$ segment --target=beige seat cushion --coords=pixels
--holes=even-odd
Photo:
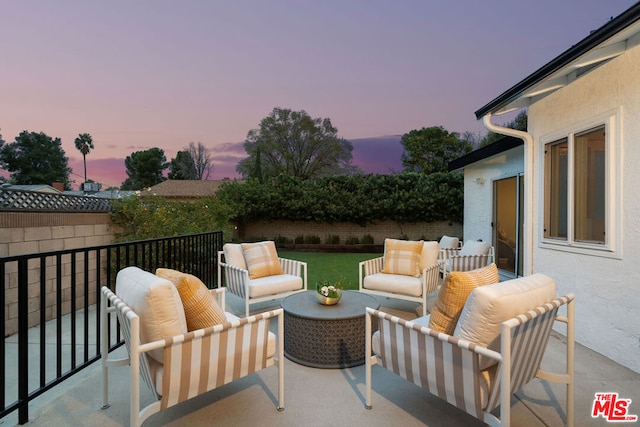
[[[501,323],[518,315],[524,313],[552,300],[556,297],[555,281],[547,276],[539,273],[495,284],[477,288],[472,291],[462,312],[453,335],[496,351],[500,351],[500,335]],[[481,368],[483,369],[496,362],[488,359],[483,362],[481,358]]]
[[[269,276],[285,274],[280,264],[274,242],[272,241],[265,241],[254,243],[245,243],[241,244],[250,279],[255,279]]]
[[[410,241],[385,238],[384,260],[382,273],[391,274],[397,274],[417,277],[421,274],[420,267],[420,257],[424,241]]]
[[[246,270],[247,268],[241,244],[227,243],[223,246],[224,258],[225,262],[230,265],[241,269]]]
[[[279,274],[281,275],[267,276],[255,279],[250,279],[248,283],[249,289],[249,297],[253,298],[290,291],[298,290],[303,288],[303,281],[301,277],[288,274]]]
[[[374,290],[400,294],[415,297],[420,297],[422,293],[422,279],[418,277],[396,274],[376,273],[374,274],[365,276],[363,280],[363,288],[370,290]]]
[[[128,267],[119,271],[116,278],[116,295],[130,307],[140,317],[140,333],[142,342],[146,343],[187,333],[187,325],[185,315],[180,296],[175,286],[169,281],[137,267]],[[164,362],[163,349],[157,349],[148,353],[160,363]]]
[[[183,273],[176,270],[163,268],[159,268],[155,271],[157,276],[170,280],[176,287],[180,296],[184,310],[188,329],[190,331],[196,330],[223,323],[226,321],[225,314],[208,288],[195,276]]]
[[[460,315],[469,295],[476,287],[499,282],[499,273],[496,265],[493,262],[491,265],[479,269],[466,272],[451,272],[447,277],[446,283],[441,286],[432,311],[429,324],[431,329],[451,335],[453,334]]]

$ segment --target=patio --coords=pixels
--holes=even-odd
[[[319,369],[302,366],[285,359],[285,412],[276,411],[276,369],[268,369],[222,387],[202,396],[152,416],[144,426],[174,425],[193,425],[250,426],[259,425],[304,426],[329,425],[377,426],[402,424],[408,426],[446,426],[450,425],[481,426],[481,422],[380,367],[373,368],[373,410],[364,409],[364,365],[346,369]],[[32,402],[30,426],[123,426],[128,424],[129,399],[128,384],[129,368],[113,369],[110,381],[110,408],[100,411],[102,378],[100,363],[95,363]],[[577,344],[575,359],[576,390],[575,409],[576,425],[607,425],[606,419],[590,417],[595,392],[617,392],[621,398],[630,399],[629,414],[640,414],[640,374],[633,372],[582,346]],[[512,398],[512,426],[564,426],[564,392],[562,387],[535,380]],[[416,317],[414,303],[378,298],[383,309],[408,319]],[[561,336],[553,335],[544,364],[549,367],[563,363],[560,345]],[[245,310],[243,300],[228,294],[227,303],[231,311],[240,314]],[[252,309],[252,313],[279,306],[280,300],[258,304]],[[15,412],[0,421],[0,425],[13,425],[18,422]],[[141,404],[151,402],[150,392],[142,392]],[[11,367],[16,362],[6,361]]]

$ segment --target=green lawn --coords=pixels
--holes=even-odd
[[[308,290],[315,290],[316,282],[323,280],[335,281],[343,277],[345,284],[343,289],[358,290],[358,266],[359,262],[369,259],[381,256],[383,254],[361,253],[324,253],[302,252],[283,252],[279,251],[278,256],[285,258],[302,261],[307,263],[308,271]]]

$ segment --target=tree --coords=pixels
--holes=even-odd
[[[210,155],[208,150],[201,142],[195,143],[190,141],[189,146],[180,151],[176,154],[176,158],[171,160],[171,171],[169,174],[169,179],[194,180],[207,180],[213,167],[210,160]]]
[[[208,180],[210,173],[213,169],[213,165],[210,160],[210,154],[207,148],[200,142],[196,143],[190,142],[188,147],[185,149],[191,157],[195,169],[196,177],[195,179],[202,180]]]
[[[413,130],[403,135],[401,139],[401,144],[405,147],[401,158],[404,172],[419,172],[429,174],[437,172],[447,172],[449,162],[459,157],[472,151],[473,147],[469,142],[460,139],[458,134],[454,132],[449,132],[440,126],[436,126],[417,130]]]
[[[256,174],[257,155],[259,151],[262,175],[265,180],[281,174],[304,179],[337,174],[353,174],[359,170],[351,164],[353,147],[350,142],[338,137],[336,128],[332,126],[330,119],[312,118],[304,111],[295,111],[275,107],[269,115],[260,122],[260,128],[249,131],[243,146],[249,157],[239,162],[236,169],[245,178]]]
[[[87,183],[86,159],[86,155],[89,154],[90,150],[95,148],[93,142],[91,135],[87,133],[83,133],[78,136],[74,141],[76,149],[77,149],[83,154],[84,168],[84,182]]]
[[[170,161],[170,171],[167,177],[172,180],[194,180],[198,179],[193,159],[192,158],[188,151],[178,151],[175,158]]]
[[[168,168],[165,155],[162,149],[154,147],[150,149],[142,151],[138,151],[133,153],[125,159],[126,172],[129,177],[122,183],[121,190],[139,190],[153,186],[165,180],[163,176],[163,171]]]
[[[44,184],[51,184],[55,182],[62,182],[65,189],[70,189],[68,160],[63,149],[59,138],[54,139],[43,133],[23,131],[16,137],[14,142],[6,145],[1,140],[0,147],[0,165],[11,173],[9,178],[13,184],[23,185]]]

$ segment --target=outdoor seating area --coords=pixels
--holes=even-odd
[[[275,365],[277,373],[268,374],[276,386],[264,384],[269,390],[262,396],[265,401],[275,401],[275,409],[284,410],[284,396],[290,388],[298,388],[307,381],[290,376],[284,383],[285,357],[292,363],[313,368],[355,369],[365,363],[364,378],[356,392],[366,409],[378,410],[373,394],[377,381],[395,381],[371,368],[377,364],[435,395],[462,411],[489,425],[510,425],[512,396],[536,377],[566,385],[564,404],[560,414],[571,427],[574,416],[573,295],[557,298],[554,279],[541,274],[500,282],[496,264],[469,271],[451,271],[437,292],[439,269],[443,262],[438,242],[409,241],[386,239],[384,256],[359,265],[360,291],[343,291],[342,305],[322,305],[312,291],[275,288],[252,306],[267,306],[268,310],[250,313],[246,295],[251,293],[249,288],[240,296],[221,287],[210,291],[194,276],[159,267],[154,274],[135,267],[124,268],[117,275],[115,293],[105,287],[102,291],[105,310],[103,314],[103,408],[109,408],[110,374],[124,365],[130,365],[130,425],[138,426],[153,415]],[[271,269],[261,277],[283,276],[283,269],[264,266],[279,259],[273,242],[260,242],[260,256],[247,254],[252,248],[246,245],[225,245],[225,260],[242,255],[247,268],[222,266],[232,273],[243,270],[242,277],[258,266]],[[567,323],[564,357],[566,372],[558,374],[540,370],[555,320]],[[115,325],[108,317],[116,313],[125,338],[127,355],[118,358],[108,353],[108,325]],[[404,276],[416,280],[422,293],[418,298],[396,297],[394,277]],[[153,394],[153,400],[141,410],[140,377]],[[243,318],[225,310],[227,297],[232,297],[242,306]],[[387,283],[387,289],[363,289],[363,281],[377,275],[379,283]],[[426,291],[438,293],[429,314],[424,314]],[[423,316],[406,313],[407,304],[422,303]],[[565,305],[567,316],[560,316],[558,310]],[[376,273],[371,266],[382,266]],[[424,278],[432,280],[427,288]]]

